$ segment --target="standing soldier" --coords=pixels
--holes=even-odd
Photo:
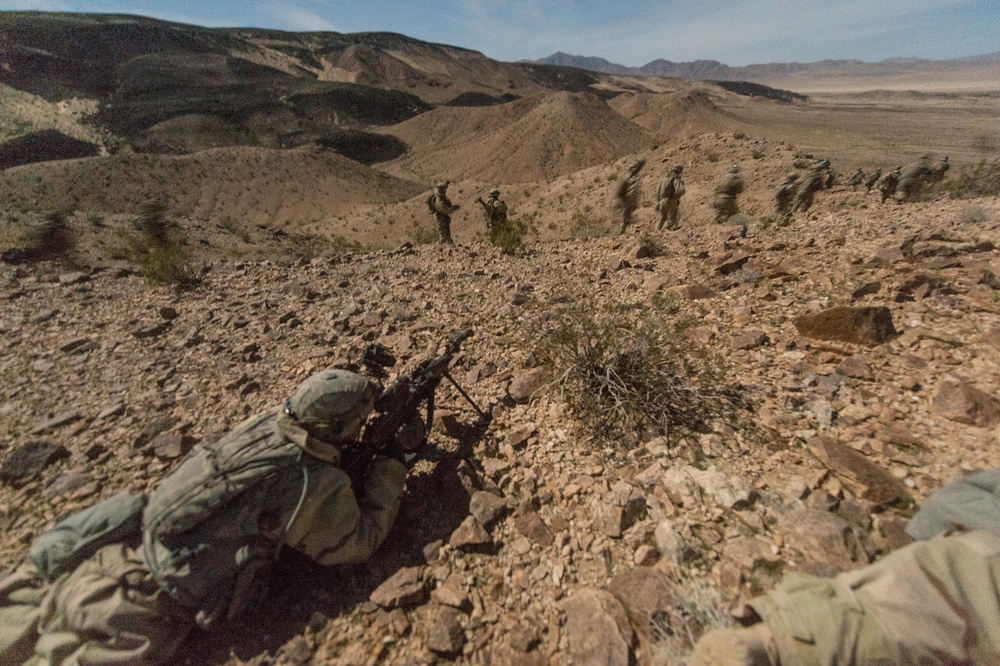
[[[892,171],[886,174],[878,181],[877,188],[881,194],[881,203],[885,203],[885,201],[894,195],[900,179],[902,167],[897,165]]]
[[[669,230],[677,229],[678,225],[680,199],[685,193],[685,187],[681,176],[683,165],[676,165],[666,179],[661,182],[658,188],[656,209],[661,213],[657,229],[662,230],[669,218],[669,224],[665,227]]]
[[[775,195],[776,213],[785,220],[791,219],[791,205],[796,193],[798,174],[794,172],[791,172],[786,175],[786,179],[775,190]]]
[[[451,217],[449,215],[459,209],[459,206],[452,203],[447,195],[448,181],[436,183],[435,192],[428,197],[427,202],[430,212],[434,214],[437,221],[439,232],[439,242],[449,244],[453,244],[450,231]]]
[[[870,191],[876,184],[882,176],[882,167],[878,167],[875,172],[874,172],[865,179],[864,184],[866,191],[867,195]]]
[[[618,233],[623,233],[631,222],[633,213],[638,206],[640,195],[638,175],[646,161],[642,159],[637,159],[619,178],[616,185],[616,207],[620,208],[622,213],[622,222]]]
[[[489,197],[485,202],[481,197],[477,198],[477,202],[483,206],[484,210],[485,220],[488,232],[491,233],[496,229],[506,223],[508,210],[505,202],[499,199],[500,193],[499,189],[495,188],[489,192]]]
[[[792,207],[792,213],[801,210],[805,213],[812,205],[815,193],[827,187],[829,172],[829,163],[825,160],[820,160],[807,175],[798,188]]]
[[[847,183],[851,186],[852,190],[856,190],[858,186],[862,184],[865,179],[865,175],[862,169],[859,167],[856,171],[850,178]]]
[[[743,193],[744,183],[740,173],[740,167],[734,163],[729,170],[724,180],[717,185],[714,191],[715,196],[712,205],[716,211],[715,222],[721,224],[734,215],[738,214],[739,210],[736,198],[738,194]]]

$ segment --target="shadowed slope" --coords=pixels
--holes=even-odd
[[[257,224],[292,224],[339,215],[357,205],[395,202],[415,196],[423,187],[386,175],[328,151],[305,149],[283,151],[247,148],[212,149],[188,156],[125,155],[24,166],[0,173],[0,184],[10,210],[46,210],[71,208],[107,212],[134,212],[142,202],[153,199],[164,202],[172,214],[206,218],[235,217]]]

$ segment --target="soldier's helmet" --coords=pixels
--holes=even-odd
[[[678,174],[682,172],[683,170],[683,165],[677,165],[673,167],[673,172]]]
[[[490,191],[489,195],[491,198],[495,198],[499,197],[500,193],[499,189],[494,188]]]
[[[443,191],[447,189],[448,188],[449,182],[445,181],[441,181],[436,184],[435,188],[439,191]]]
[[[635,161],[630,167],[630,171],[635,172],[639,171],[645,164],[645,160],[640,158]]]
[[[789,172],[786,177],[787,180],[792,181],[796,180],[799,176],[799,174],[795,172]]]
[[[328,443],[349,443],[358,433],[359,429],[373,409],[378,392],[377,385],[361,375],[343,370],[325,370],[308,377],[284,403],[284,413],[312,435]]]

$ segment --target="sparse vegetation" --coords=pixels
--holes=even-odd
[[[23,235],[20,250],[15,252],[22,261],[31,262],[56,259],[67,255],[75,248],[75,240],[68,224],[69,213],[64,211],[54,211],[47,214],[42,221],[30,227]]]
[[[981,133],[974,137],[971,144],[972,148],[978,152],[985,153],[997,152],[997,143],[996,139],[993,135],[986,133]]]
[[[741,268],[729,274],[729,277],[741,283],[751,285],[756,285],[759,283],[760,279],[759,273],[755,269],[749,268]]]
[[[970,205],[959,211],[959,221],[964,224],[978,224],[987,221],[990,217],[990,211],[985,207],[977,205]]]
[[[628,448],[646,436],[659,434],[671,439],[675,434],[711,432],[713,422],[734,420],[746,401],[744,387],[729,383],[720,361],[701,349],[695,349],[680,333],[684,325],[658,312],[618,305],[600,308],[590,305],[575,305],[557,314],[554,325],[541,344],[542,354],[557,372],[557,383],[576,415],[597,434]]]
[[[604,235],[604,230],[601,221],[583,212],[577,211],[572,218],[571,234],[573,238],[580,239],[587,239],[594,238]]]
[[[673,569],[679,573],[680,581],[676,585],[676,598],[679,603],[668,611],[654,612],[650,618],[649,634],[652,644],[651,663],[660,666],[670,666],[686,664],[696,642],[705,632],[731,627],[734,623],[725,601],[711,585],[703,579],[693,577],[682,563],[678,562]]]
[[[717,153],[713,152],[708,152],[705,157],[708,162],[714,163],[719,162],[721,158]]]
[[[663,252],[663,249],[658,239],[648,233],[644,233],[639,240],[639,244],[640,252],[649,257],[655,257],[662,256]]]
[[[200,276],[193,266],[182,236],[178,232],[170,230],[166,215],[166,207],[160,202],[147,202],[141,206],[134,224],[137,233],[128,238],[128,245],[125,251],[126,256],[139,265],[141,274],[149,283],[171,285],[179,289],[191,289],[200,282]]]
[[[411,232],[414,245],[424,245],[433,243],[438,240],[438,233],[436,230],[426,228],[416,223],[415,222],[412,232]]]
[[[984,159],[974,166],[967,166],[962,168],[957,177],[945,182],[941,187],[954,199],[961,199],[1000,195],[1000,160],[988,161]]]
[[[519,220],[509,219],[505,223],[494,226],[489,233],[489,238],[491,243],[499,248],[502,254],[509,255],[513,255],[521,247],[524,237],[527,232],[527,226]]]

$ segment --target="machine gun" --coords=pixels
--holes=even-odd
[[[344,451],[342,466],[356,480],[375,456],[384,453],[401,455],[409,459],[425,443],[433,421],[435,405],[435,392],[442,380],[447,379],[470,404],[482,419],[489,418],[449,374],[450,362],[460,350],[461,344],[473,333],[470,329],[450,334],[444,354],[421,362],[411,375],[399,377],[386,388],[376,400],[374,406],[377,416],[368,423],[360,443]],[[395,359],[387,348],[372,344],[362,355],[361,361],[376,377],[386,377],[385,367],[395,365]],[[426,404],[425,418],[421,414],[422,404]]]

